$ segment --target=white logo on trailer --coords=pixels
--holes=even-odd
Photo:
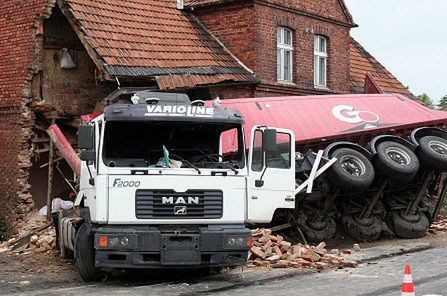
[[[338,119],[344,122],[355,124],[362,123],[362,122],[370,124],[378,123],[380,121],[380,117],[375,113],[370,111],[356,111],[354,107],[347,105],[337,105],[339,106],[335,106],[332,110],[333,115]],[[369,116],[375,119],[365,119],[365,116]]]

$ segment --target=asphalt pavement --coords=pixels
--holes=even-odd
[[[53,282],[50,288],[36,280],[32,280],[24,285],[19,283],[0,279],[0,294],[9,295],[39,295],[52,296],[87,295],[91,296],[104,295],[178,295],[183,296],[206,295],[269,295],[273,296],[288,295],[316,295],[320,296],[329,295],[340,295],[344,296],[355,295],[365,296],[390,295],[400,295],[404,270],[409,263],[413,270],[413,278],[416,288],[416,295],[447,295],[447,236],[430,242],[408,242],[397,240],[355,252],[350,259],[359,260],[360,264],[358,268],[331,269],[318,272],[314,269],[301,270],[291,269],[240,269],[213,276],[195,274],[191,271],[135,273],[122,278],[109,279],[103,282],[91,284],[86,284],[81,281],[71,281],[58,284]],[[12,291],[11,285],[16,285]]]

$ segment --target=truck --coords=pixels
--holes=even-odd
[[[401,237],[419,237],[426,232],[431,222],[426,203],[428,192],[439,190],[441,174],[447,169],[447,133],[435,125],[445,125],[447,116],[442,113],[431,112],[397,95],[375,96],[379,100],[388,100],[388,106],[397,99],[417,114],[429,117],[405,119],[412,124],[385,121],[374,111],[360,111],[349,105],[369,98],[364,96],[330,96],[199,101],[191,101],[186,94],[120,90],[119,94],[132,94],[116,103],[110,98],[103,114],[80,126],[78,132],[78,148],[82,151],[78,193],[74,210],[59,212],[58,239],[62,256],[74,256],[79,273],[85,281],[99,280],[104,270],[116,268],[208,268],[245,265],[251,245],[250,225],[287,224],[303,231],[309,241],[322,241],[334,235],[338,219],[350,235],[361,240],[374,240],[380,235],[382,220]],[[330,123],[331,118],[357,126],[346,128],[340,123]],[[327,114],[308,107],[315,103],[320,104]],[[309,117],[310,111],[321,115]],[[326,99],[338,108],[330,107]],[[307,118],[300,118],[299,114],[306,114]],[[317,125],[322,133],[315,133]]]

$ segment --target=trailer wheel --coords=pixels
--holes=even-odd
[[[102,278],[103,274],[95,265],[95,254],[94,247],[93,236],[91,232],[91,224],[87,223],[84,223],[77,232],[75,244],[75,264],[82,279],[87,282],[97,281]]]
[[[357,240],[362,241],[373,241],[379,238],[382,231],[382,222],[380,217],[376,215],[372,215],[371,217],[367,218],[359,219],[351,215],[347,215],[342,217],[342,223],[345,230],[351,237]]]
[[[413,238],[420,238],[425,236],[429,227],[430,223],[425,213],[419,212],[414,215],[406,215],[401,211],[392,211],[388,213],[386,220],[387,225],[398,237],[410,239]]]
[[[447,171],[447,140],[439,137],[433,136],[425,136],[420,139],[419,144],[418,155],[420,159],[422,164],[432,169],[440,171]]]
[[[404,182],[410,181],[416,174],[419,169],[419,161],[415,153],[410,149],[404,145],[393,141],[387,141],[380,143],[377,147],[377,156],[374,161],[375,166],[380,173],[393,181]]]
[[[331,238],[335,235],[336,229],[336,225],[335,220],[331,217],[327,217],[322,221],[312,221],[308,220],[305,225],[299,225],[300,229],[303,231],[304,235],[308,241],[318,243],[326,240]]]
[[[355,150],[347,148],[341,148],[334,151],[331,156],[337,158],[337,161],[328,169],[327,176],[330,182],[339,188],[345,191],[356,192],[361,192],[368,188],[372,183],[374,179],[374,168],[368,158],[361,153]]]

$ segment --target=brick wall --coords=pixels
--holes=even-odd
[[[107,83],[100,80],[100,72],[90,57],[77,36],[64,16],[58,7],[53,9],[51,17],[44,22],[44,32],[42,70],[42,88],[41,98],[55,105],[59,114],[68,115],[79,115],[91,113],[94,109],[97,102],[103,99],[105,96],[116,88],[116,83]],[[64,47],[65,47],[77,66],[73,69],[61,69],[60,64]]]
[[[212,7],[197,8],[194,12],[203,23],[243,62],[250,68],[261,81],[254,91],[255,96],[301,95],[312,94],[349,93],[349,36],[352,25],[346,16],[338,0],[302,1],[268,1],[263,1],[236,3]],[[286,26],[294,32],[293,85],[277,83],[277,26]],[[314,87],[314,35],[323,35],[327,37],[329,42],[328,47],[329,52],[328,63],[328,89],[322,89]]]
[[[256,48],[256,38],[254,5],[251,3],[244,2],[242,3],[234,3],[195,11],[194,13],[205,26],[210,29],[213,34],[235,55],[245,63],[250,68],[254,67],[256,60],[255,52]]]
[[[29,147],[30,139],[32,135],[33,115],[28,106],[31,98],[31,82],[33,74],[36,70],[35,66],[39,58],[35,36],[41,34],[41,22],[48,14],[55,1],[51,0],[10,0],[0,2],[0,125],[0,176],[0,212],[9,226],[14,225],[18,218],[23,217],[32,206],[32,200],[29,193],[28,176],[28,169],[31,165]]]

